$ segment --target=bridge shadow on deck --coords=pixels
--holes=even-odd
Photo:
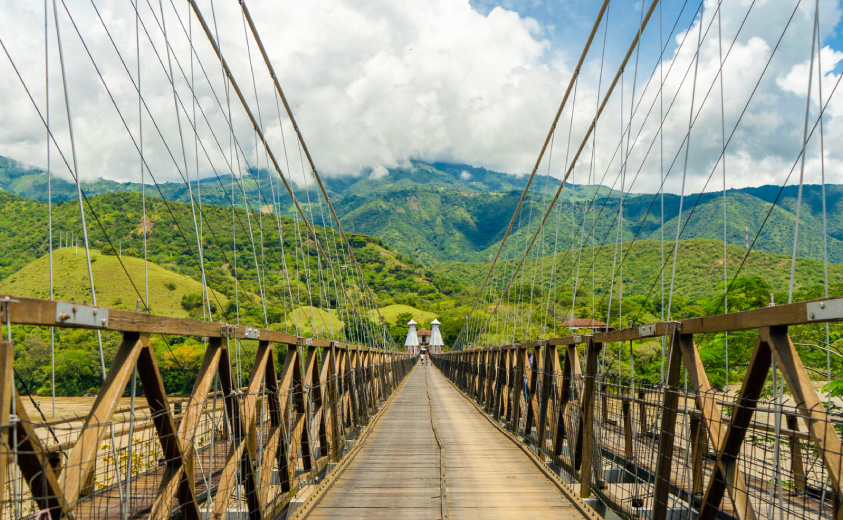
[[[531,518],[580,519],[581,515],[522,451],[496,429],[432,366],[416,366],[354,459],[307,518],[377,518],[436,519],[446,512],[448,518],[512,518],[527,515]],[[444,498],[440,491],[444,475]],[[442,466],[439,442],[442,446]]]

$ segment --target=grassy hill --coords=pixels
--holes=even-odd
[[[122,257],[125,272],[116,257],[92,251],[91,260],[98,305],[135,311],[138,297],[133,285],[144,295],[144,262],[141,258]],[[181,305],[185,296],[202,294],[201,283],[186,276],[168,270],[153,263],[148,264],[150,307],[153,314],[177,317],[188,317],[190,312]],[[54,251],[54,289],[55,299],[67,301],[91,303],[85,252],[81,247],[77,254],[74,248],[69,247]],[[49,299],[49,259],[45,256],[30,263],[14,274],[0,281],[0,292],[19,296]],[[211,300],[222,306],[228,306],[228,297],[215,291]]]
[[[407,313],[411,314],[414,320],[418,323],[423,324],[429,322],[438,317],[438,313],[422,310],[408,305],[396,304],[380,308],[380,313],[387,322],[393,325],[400,314]]]

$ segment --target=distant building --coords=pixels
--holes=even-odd
[[[408,331],[404,346],[405,346],[405,353],[412,354],[418,354],[420,345],[416,330],[417,323],[411,319],[407,324],[409,328]]]
[[[441,324],[438,320],[434,319],[431,323],[432,328],[433,327],[429,344],[429,350],[431,354],[438,354],[443,353],[444,345],[439,327]]]
[[[419,329],[417,332],[419,344],[422,346],[429,346],[430,342],[432,331],[428,329]]]
[[[614,330],[614,328],[607,324],[593,319],[594,318],[574,318],[559,324],[559,327],[575,329],[585,329],[585,332],[606,332]]]

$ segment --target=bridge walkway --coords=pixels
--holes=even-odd
[[[417,366],[376,425],[356,456],[307,518],[313,519],[346,518],[435,519],[445,515],[451,519],[474,518],[515,518],[527,515],[531,518],[578,519],[583,517],[524,453],[491,424],[432,366]]]

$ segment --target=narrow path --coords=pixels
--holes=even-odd
[[[517,446],[499,432],[432,366],[418,366],[413,371],[352,462],[308,517],[316,519],[337,518],[377,518],[430,519],[441,518],[444,511],[450,519],[482,518],[486,519],[528,517],[533,518],[582,519],[580,514]],[[444,498],[439,490],[443,476],[445,484]]]

